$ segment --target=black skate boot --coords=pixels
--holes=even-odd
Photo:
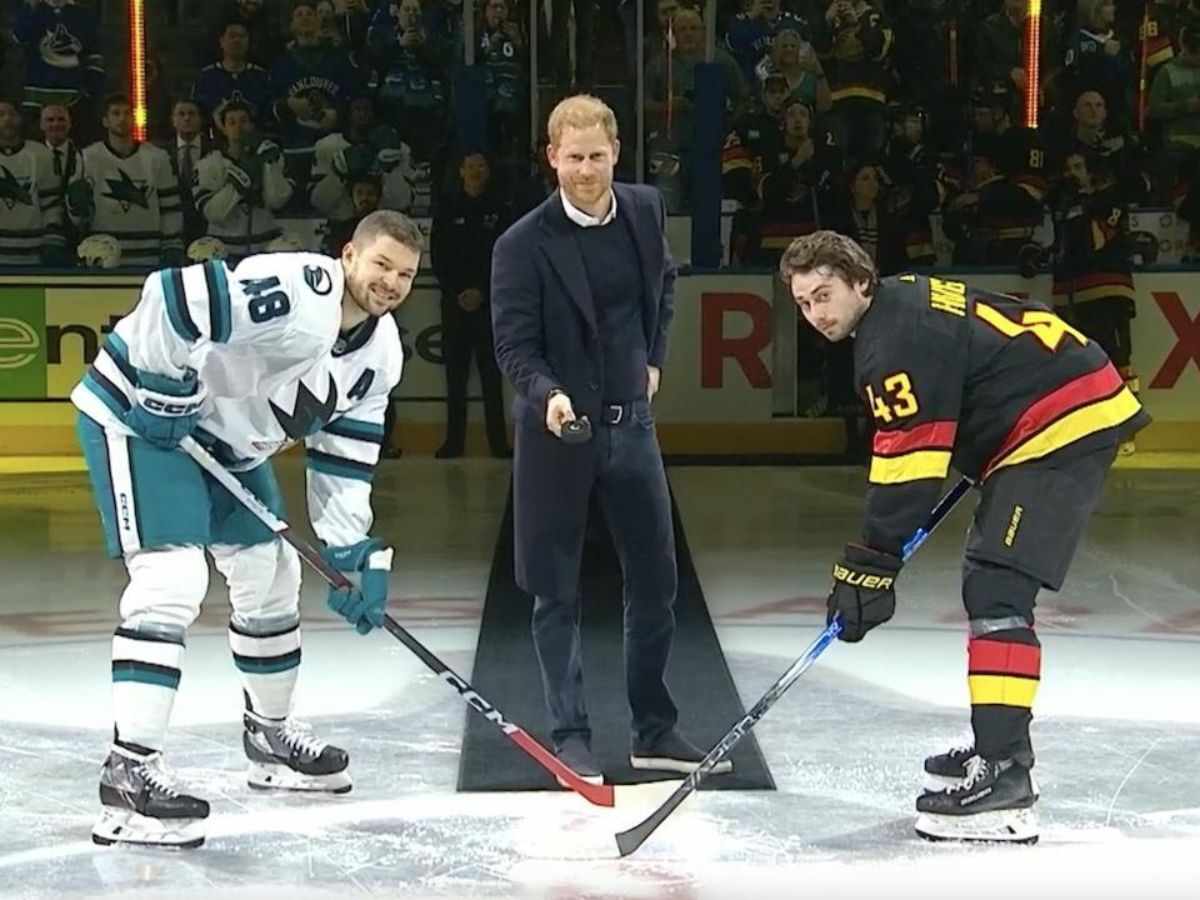
[[[1020,843],[1036,843],[1039,834],[1035,806],[1038,796],[1029,770],[1010,759],[989,761],[975,754],[966,761],[964,778],[958,786],[939,791],[927,791],[915,801],[919,814],[915,828],[920,836],[930,840],[986,841]]]
[[[166,769],[160,752],[140,752],[114,744],[101,770],[99,794],[103,810],[92,832],[93,842],[102,845],[121,843],[188,848],[198,847],[204,843],[204,821],[211,811],[208,802],[177,791],[173,775]]]
[[[347,771],[348,755],[345,750],[329,745],[313,736],[307,726],[292,719],[269,719],[247,711],[244,716],[243,746],[250,763],[247,781],[251,787],[263,789],[276,788],[295,790],[346,793],[351,790],[352,783]]]

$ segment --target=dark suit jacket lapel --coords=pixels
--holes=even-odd
[[[543,247],[554,269],[562,281],[567,293],[578,307],[592,331],[598,334],[594,302],[581,251],[573,232],[576,226],[567,219],[557,190],[543,204],[542,226],[549,234],[549,239]]]

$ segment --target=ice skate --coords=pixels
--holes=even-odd
[[[939,791],[926,791],[916,802],[918,813],[915,830],[922,837],[932,841],[949,840],[979,842],[1036,843],[1039,835],[1035,805],[1038,798],[1030,771],[1011,760],[988,760],[973,754],[964,761],[965,775],[958,786]]]
[[[159,752],[140,753],[114,745],[101,770],[99,793],[103,811],[92,832],[93,841],[99,845],[126,844],[187,848],[199,847],[205,841],[204,822],[211,809],[206,801],[180,792],[176,787],[174,777],[166,768]]]
[[[248,783],[252,788],[346,793],[351,790],[352,783],[348,773],[348,754],[342,749],[328,744],[312,735],[307,726],[292,719],[271,720],[246,711],[244,718],[243,746],[249,760]]]
[[[972,744],[954,745],[946,752],[925,758],[923,766],[925,774],[925,790],[935,791],[958,787],[967,775],[966,763],[977,754]]]

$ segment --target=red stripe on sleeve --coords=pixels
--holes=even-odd
[[[1040,674],[1040,647],[1010,642],[981,639],[973,639],[968,642],[969,664],[969,673],[974,674],[986,673],[1016,675],[1037,678]]]
[[[950,450],[953,446],[958,422],[942,420],[925,423],[906,431],[876,431],[873,443],[873,454],[877,456],[894,456],[918,450],[933,449]]]

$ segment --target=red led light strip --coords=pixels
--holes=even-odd
[[[148,115],[146,99],[145,68],[144,0],[129,0],[130,90],[134,118],[133,133],[134,139],[140,142],[145,141],[147,135]]]

